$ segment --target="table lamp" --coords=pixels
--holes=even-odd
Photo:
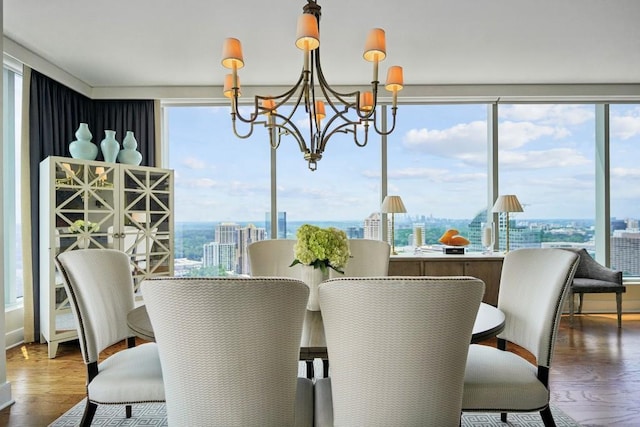
[[[406,213],[406,209],[404,205],[400,196],[393,195],[389,195],[384,198],[381,208],[382,213],[391,213],[391,235],[392,251],[392,255],[397,255],[397,252],[395,251],[394,220],[394,213]]]
[[[500,195],[497,199],[492,209],[492,212],[497,213],[503,212],[506,213],[506,248],[505,253],[509,252],[510,247],[509,232],[509,212],[523,212],[523,209],[516,195]]]

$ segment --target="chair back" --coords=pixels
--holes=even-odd
[[[475,318],[484,292],[484,283],[479,279],[468,277],[380,277],[376,278],[346,278],[329,280],[320,285],[319,294],[331,371],[330,375],[333,407],[333,424],[338,425],[388,426],[397,425],[459,425],[461,412],[464,371]]]
[[[295,258],[294,251],[295,239],[272,239],[253,242],[247,247],[250,267],[251,276],[258,277],[283,277],[299,279],[302,277],[301,269],[301,265],[297,265],[289,267]]]
[[[539,366],[550,366],[556,335],[565,298],[572,283],[579,259],[576,253],[562,249],[548,248],[524,248],[506,253],[503,263],[498,300],[498,307],[505,313],[505,329],[497,336],[525,348],[535,356]]]
[[[85,364],[96,362],[101,351],[110,346],[131,336],[126,319],[128,312],[134,308],[134,283],[131,275],[129,257],[123,252],[112,249],[80,249],[62,253],[56,256],[56,262],[63,277],[64,284],[76,322],[76,327]]]
[[[386,242],[378,240],[364,239],[349,239],[348,242],[351,256],[343,270],[344,274],[339,273],[330,268],[329,273],[329,278],[352,277],[374,277],[387,276],[391,249],[390,245]]]
[[[160,278],[144,280],[141,287],[158,346],[164,377],[168,425],[211,426],[282,426],[293,425],[301,334],[309,290],[302,281],[282,278]]]

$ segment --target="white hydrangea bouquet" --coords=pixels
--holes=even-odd
[[[296,232],[297,241],[294,247],[294,252],[295,258],[290,266],[301,264],[311,266],[317,269],[321,269],[324,275],[328,273],[328,268],[331,268],[338,272],[343,273],[342,269],[348,261],[350,254],[347,237],[345,232],[334,227],[322,228],[304,223]]]
[[[68,227],[68,231],[71,233],[77,234],[86,232],[91,233],[99,231],[99,224],[91,221],[85,221],[80,219],[75,221]]]

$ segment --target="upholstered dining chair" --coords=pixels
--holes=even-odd
[[[366,239],[349,239],[348,242],[351,256],[343,270],[344,274],[337,272],[332,269],[329,270],[329,278],[352,277],[374,277],[387,276],[388,273],[389,261],[391,250],[391,246],[386,242],[378,240]]]
[[[309,291],[308,286],[299,280],[283,278],[159,278],[142,281],[141,288],[158,345],[165,383],[168,424],[172,426],[311,426],[313,422],[313,385],[310,379],[297,377],[302,327]]]
[[[329,378],[316,379],[315,396],[315,426],[458,426],[460,422],[465,365],[474,323],[484,291],[484,283],[479,279],[467,277],[378,277],[374,278],[342,278],[329,280],[320,285],[319,294],[331,371]]]
[[[295,239],[270,239],[251,243],[247,248],[249,260],[251,276],[274,277],[285,277],[299,279],[302,277],[301,268],[300,264],[290,267],[295,257],[294,252]]]
[[[526,412],[539,411],[546,427],[555,425],[549,405],[549,372],[564,300],[568,293],[578,264],[578,254],[560,249],[538,248],[534,249],[519,249],[506,254],[503,263],[497,307],[505,313],[505,329],[498,336],[498,348],[475,344],[470,346],[464,382],[463,411],[501,412],[501,420],[506,422],[508,412]],[[515,353],[506,351],[507,342],[511,342],[525,349],[535,357],[535,365]]]
[[[133,280],[131,274],[129,258],[124,252],[112,249],[79,249],[58,254],[55,261],[61,273],[75,319],[82,356],[87,368],[87,402],[81,423],[82,427],[91,425],[98,404],[121,405],[126,406],[126,418],[132,417],[131,403],[162,402],[166,399],[157,345],[149,342],[135,347],[135,340],[127,325],[126,315],[134,308]],[[128,348],[117,352],[99,362],[101,351],[126,339]]]

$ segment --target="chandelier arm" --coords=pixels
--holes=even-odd
[[[270,97],[261,96],[262,99],[269,98],[276,100],[278,100],[274,108],[276,110],[287,103],[292,96],[295,95],[296,91],[300,90],[300,87],[303,82],[304,71],[302,72],[297,82],[287,91],[282,94],[276,96]],[[295,106],[293,110],[294,112],[301,100],[302,96],[302,91],[298,97],[298,101],[296,102]],[[288,117],[290,118],[293,116],[291,115]]]
[[[358,91],[358,97],[356,98],[358,103],[356,111],[357,116],[362,120],[370,120],[374,114],[375,111],[378,104],[378,87],[379,81],[371,81],[372,88],[372,92],[373,104],[370,110],[361,115],[362,110],[360,107],[360,95]]]
[[[231,105],[232,113],[236,115],[237,118],[241,121],[245,123],[251,123],[255,122],[258,117],[258,105],[257,100],[254,99],[254,110],[252,114],[251,112],[250,118],[246,118],[241,115],[238,106],[238,88],[233,88],[234,93]]]
[[[364,127],[364,141],[361,143],[359,142],[358,137],[356,126],[354,126],[353,135],[354,133],[354,143],[359,147],[364,147],[368,144],[368,139],[369,121],[365,120],[363,125]]]
[[[386,136],[390,134],[394,131],[396,124],[396,117],[397,107],[392,107],[392,125],[390,129],[385,132],[382,131],[378,129],[377,124],[377,113],[374,117],[374,128],[375,130],[379,135]]]
[[[239,134],[237,130],[235,113],[231,112],[232,118],[232,126],[233,132],[235,136],[241,139],[245,139],[251,136],[253,132],[254,128],[254,122],[248,122],[250,126],[249,131],[245,134]]]
[[[305,153],[305,152],[309,151],[305,143],[301,133],[297,126],[293,122],[287,118],[278,113],[274,113],[274,117],[282,119],[284,121],[281,123],[274,123],[275,127],[282,130],[282,133],[279,133],[279,137],[281,134],[288,135],[292,135],[296,140],[299,146],[301,152]]]
[[[359,91],[348,92],[344,93],[343,92],[339,92],[331,87],[326,80],[323,73],[321,68],[320,57],[320,46],[314,51],[315,63],[315,68],[319,85],[322,89],[327,101],[331,103],[330,98],[327,94],[327,90],[332,96],[332,97],[338,100],[343,104],[352,106],[356,103],[351,103],[344,100],[344,98],[353,97],[359,96]]]

